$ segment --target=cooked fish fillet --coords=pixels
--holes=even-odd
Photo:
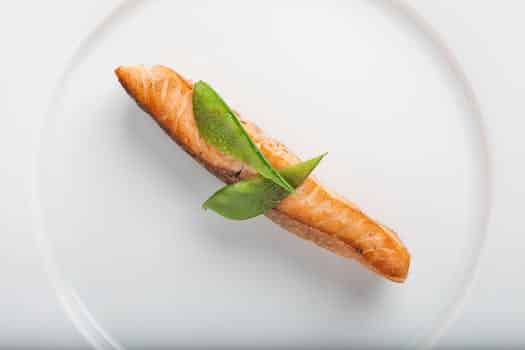
[[[410,256],[405,246],[393,231],[370,218],[351,202],[331,191],[318,182],[314,177],[310,176],[297,190],[286,198],[274,209],[267,212],[266,216],[276,223],[303,238],[309,240],[342,256],[354,258],[371,270],[395,282],[402,282],[406,279],[410,262]],[[183,149],[215,175],[227,183],[231,183],[252,177],[256,174],[252,169],[229,156],[223,154],[208,144],[200,137],[193,114],[192,103],[192,84],[170,68],[158,65],[150,68],[139,65],[117,67],[115,72],[121,84],[140,107],[152,116],[157,122]],[[268,137],[253,124],[241,118],[242,123],[250,136],[274,167],[281,168],[297,163],[300,159],[280,143]]]

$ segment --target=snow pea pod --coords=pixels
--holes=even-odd
[[[263,214],[270,209],[274,208],[290,193],[270,180],[260,176],[251,179],[242,181],[229,185],[225,186],[212,195],[202,206],[206,209],[210,209],[227,218],[237,220],[245,220]],[[280,174],[296,189],[309,175],[315,168],[326,154],[325,154],[280,170]]]
[[[259,174],[275,183],[289,192],[293,191],[293,188],[283,177],[269,162],[260,151],[243,128],[240,122],[233,112],[218,94],[206,83],[202,81],[198,81],[194,86],[193,96],[192,97],[193,107],[196,123],[200,134],[206,142],[214,146],[220,151],[233,157],[245,163],[255,169]]]

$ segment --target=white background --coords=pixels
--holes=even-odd
[[[524,109],[525,47],[522,36],[525,26],[522,16],[525,5],[520,1],[408,1],[436,29],[457,57],[473,86],[480,102],[486,126],[490,131],[491,166],[493,183],[492,210],[487,239],[479,264],[478,275],[455,321],[450,324],[435,346],[445,348],[471,346],[525,347],[525,336],[522,331],[525,320],[525,282],[521,273],[525,265],[523,230],[521,224],[522,197],[525,192],[523,158],[525,142],[522,137]],[[0,131],[0,158],[3,162],[0,177],[2,242],[0,246],[0,347],[19,347],[70,348],[88,346],[61,310],[44,272],[32,230],[29,207],[31,166],[34,137],[34,116],[45,112],[52,90],[66,62],[82,39],[118,2],[114,1],[84,2],[1,2],[0,16],[1,60],[3,69],[0,78],[0,102],[4,105]]]

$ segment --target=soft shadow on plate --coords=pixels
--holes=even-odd
[[[299,238],[279,227],[264,217],[241,222],[227,220],[210,211],[205,211],[197,207],[192,214],[199,239],[212,240],[217,251],[230,256],[235,255],[254,260],[270,259],[274,262],[277,260],[299,277],[312,284],[319,285],[345,297],[350,304],[357,302],[372,306],[385,295],[384,291],[391,282],[375,275],[354,261],[340,257]],[[150,166],[157,168],[154,174],[163,174],[166,183],[182,182],[185,186],[177,186],[187,192],[186,198],[196,198],[202,202],[222,184],[187,154],[161,130],[152,119],[128,98],[119,120],[121,120],[133,152],[137,152],[140,159]],[[174,196],[173,201],[181,200]],[[286,283],[278,281],[274,283]]]

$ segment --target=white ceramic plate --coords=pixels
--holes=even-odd
[[[270,2],[189,2],[128,3],[120,7],[86,39],[65,72],[41,135],[41,146],[37,161],[35,213],[50,276],[71,319],[93,345],[100,348],[181,347],[296,348],[385,346],[408,347],[431,344],[449,319],[469,283],[482,240],[487,203],[485,148],[474,98],[451,54],[418,16],[402,5],[376,1]],[[119,64],[167,64],[190,78],[208,80],[236,109],[305,158],[329,151],[315,176],[397,231],[412,253],[411,273],[405,284],[395,284],[376,276],[351,261],[336,256],[290,234],[262,218],[234,223],[199,208],[204,199],[221,185],[176,146],[126,95],[112,72]]]

